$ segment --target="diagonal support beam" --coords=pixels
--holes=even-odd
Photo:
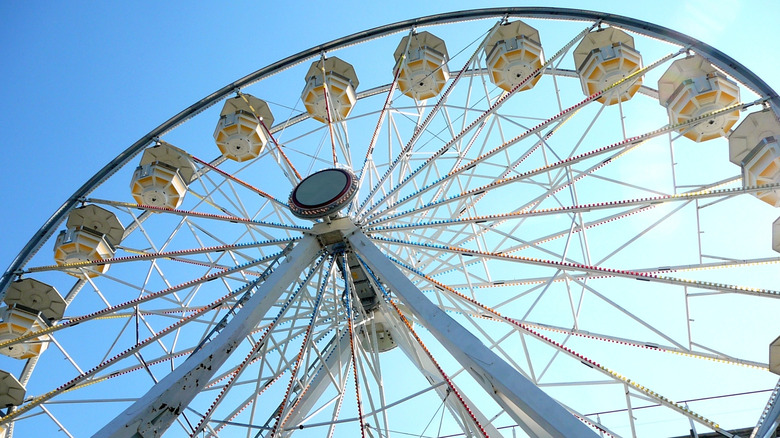
[[[462,405],[453,397],[449,396],[449,389],[437,370],[435,365],[425,353],[420,345],[411,337],[397,313],[391,310],[376,310],[382,312],[387,322],[386,328],[390,331],[393,339],[401,350],[431,384],[435,386],[435,391],[442,400],[461,428],[469,431],[464,435],[477,437],[481,435],[479,430],[475,428],[470,417]],[[474,415],[490,437],[501,437],[502,435],[478,407],[478,405],[462,394],[466,404],[470,406]]]
[[[750,436],[750,438],[771,438],[776,435],[777,430],[780,425],[780,404],[777,395],[780,388],[780,380],[771,395],[770,400],[761,418],[759,423]]]
[[[356,231],[346,236],[353,250],[363,258],[368,266],[399,298],[453,356],[474,378],[485,390],[532,438],[560,438],[597,437],[595,433],[562,406],[536,386],[482,343],[479,339],[431,302],[362,232]]]
[[[214,339],[206,344],[123,412],[93,436],[102,438],[148,438],[161,436],[209,381],[240,343],[246,338],[281,295],[317,257],[320,247],[316,238],[307,235],[296,245],[285,260],[261,285],[236,315]]]

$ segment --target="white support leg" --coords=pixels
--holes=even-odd
[[[435,305],[361,232],[356,231],[346,236],[353,250],[363,258],[375,275],[392,290],[437,339],[486,391],[531,437],[548,438],[562,438],[597,437],[595,433],[511,366],[504,361],[472,334]]]
[[[246,338],[281,295],[299,276],[302,271],[314,261],[320,248],[316,238],[306,235],[293,249],[284,261],[263,283],[258,286],[256,291],[235,316],[218,335],[190,357],[112,421],[96,433],[95,437],[107,438],[160,437],[178,416],[204,387],[239,344]]]
[[[479,431],[475,427],[471,418],[460,403],[453,397],[448,396],[449,388],[444,385],[438,385],[444,381],[434,364],[416,341],[411,337],[397,313],[391,310],[384,311],[388,326],[386,327],[390,332],[397,345],[432,385],[436,385],[435,391],[445,404],[448,410],[464,430],[470,432],[465,436],[481,436]],[[467,404],[472,408],[472,412],[490,437],[501,437],[501,434],[482,412],[477,405],[470,400],[466,395],[461,394]]]

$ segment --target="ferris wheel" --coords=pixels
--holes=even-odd
[[[674,31],[631,18],[580,10],[520,7],[472,10],[428,16],[366,30],[299,52],[231,83],[179,113],[123,151],[62,204],[0,278],[0,408],[0,436],[178,437],[225,436],[498,437],[682,436],[713,431],[725,436],[770,436],[778,426],[780,289],[777,285],[780,244],[780,98],[763,80],[717,49]]]

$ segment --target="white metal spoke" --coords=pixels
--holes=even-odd
[[[450,289],[445,286],[430,279],[427,279],[435,284],[439,287],[447,290],[453,295],[460,298],[465,302],[474,305],[483,311],[487,312],[493,317],[508,323],[524,331],[524,332],[544,341],[552,346],[557,347],[558,351],[582,361],[588,362],[590,367],[600,371],[605,375],[614,379],[619,382],[624,382],[627,398],[629,394],[629,389],[633,390],[637,390],[645,396],[660,402],[660,404],[682,412],[691,419],[716,430],[727,436],[734,436],[727,432],[719,430],[720,428],[713,422],[689,411],[687,407],[671,401],[638,383],[621,375],[610,369],[589,359],[577,352],[570,349],[565,346],[565,340],[562,344],[540,334],[522,323],[506,317],[491,309]]]
[[[501,98],[494,102],[487,111],[485,111],[465,128],[460,131],[457,135],[450,140],[423,164],[408,175],[403,180],[396,184],[392,190],[382,198],[374,202],[366,211],[366,215],[369,215],[391,195],[399,190],[417,174],[426,168],[428,164],[432,163],[434,159],[441,156],[457,143],[468,133],[474,128],[478,126],[483,126],[482,122],[489,117],[510,97],[529,81],[542,72],[545,67],[568,50],[577,41],[588,32],[589,28],[587,28],[576,36],[557,53],[540,69],[534,72],[513,88],[510,92],[503,94]]]
[[[780,187],[780,183],[766,186],[744,187],[728,189],[712,190],[685,193],[676,195],[669,195],[600,203],[531,211],[523,211],[512,213],[455,219],[447,221],[436,221],[386,227],[377,227],[369,228],[373,231],[380,231],[400,229],[407,229],[430,228],[461,225],[466,224],[478,224],[490,221],[524,218],[540,216],[587,212],[604,209],[643,206],[679,201],[685,202],[693,200],[736,195],[774,189]]]
[[[767,289],[763,289],[716,283],[666,277],[648,273],[617,269],[588,266],[583,264],[540,259],[517,256],[511,256],[502,254],[481,252],[464,248],[448,247],[424,244],[393,239],[386,239],[374,238],[374,241],[400,244],[410,247],[427,248],[436,249],[440,251],[456,254],[469,254],[489,258],[515,261],[545,267],[569,269],[593,274],[638,279],[644,281],[665,283],[683,286],[691,286],[723,292],[730,292],[769,297],[775,298],[780,296],[780,291]]]

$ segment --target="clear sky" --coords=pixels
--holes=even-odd
[[[506,1],[439,1],[423,2],[409,0],[386,2],[341,1],[329,3],[300,1],[280,2],[203,2],[194,7],[191,2],[132,2],[124,4],[92,2],[0,2],[0,96],[0,130],[5,146],[0,178],[9,212],[0,217],[3,240],[0,250],[0,263],[5,267],[56,208],[98,169],[141,136],[197,100],[236,79],[288,55],[347,34],[399,20],[446,11],[506,5]],[[766,18],[780,16],[780,3],[772,1],[682,0],[649,2],[563,0],[549,3],[561,7],[598,10],[635,17],[679,30],[721,49],[763,77],[774,89],[780,88],[780,59],[775,55],[777,35]],[[513,6],[530,6],[545,2],[519,1]]]
[[[0,270],[4,270],[25,243],[70,194],[112,158],[149,131],[194,102],[238,78],[289,55],[345,35],[395,21],[453,10],[507,5],[507,2],[450,0],[425,2],[401,0],[375,3],[352,1],[330,2],[269,2],[247,1],[198,3],[138,1],[120,4],[95,2],[0,2],[0,96],[0,130],[4,144],[4,159],[0,164],[0,186],[5,189],[6,214],[0,216]],[[780,90],[780,60],[777,55],[778,32],[773,27],[774,17],[780,16],[780,1],[683,0],[658,0],[642,4],[623,1],[563,0],[549,3],[554,6],[597,10],[630,16],[682,31],[727,53],[761,76],[771,86]],[[517,1],[511,6],[530,6],[544,2]]]

